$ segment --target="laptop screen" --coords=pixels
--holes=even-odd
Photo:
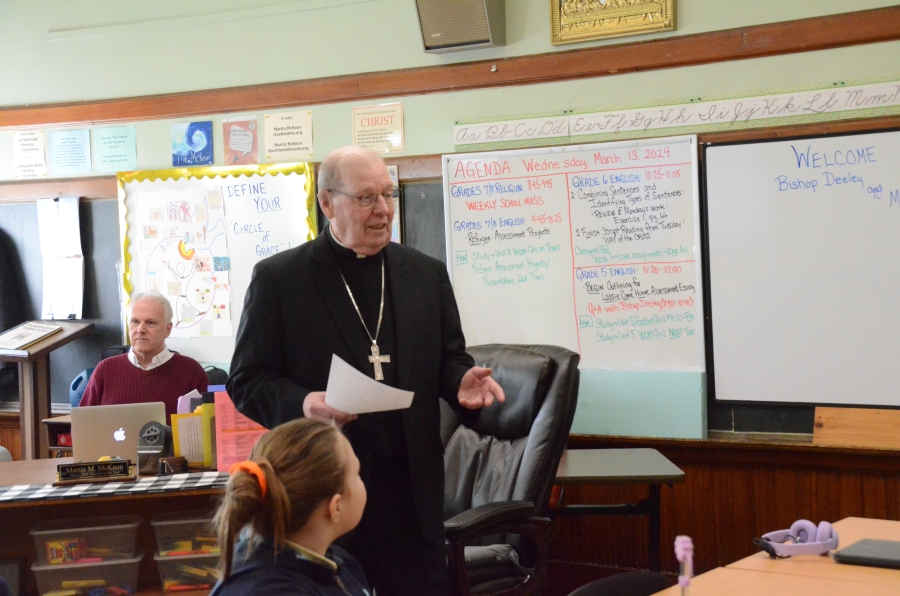
[[[78,461],[97,461],[101,456],[120,457],[136,463],[136,451],[140,429],[148,422],[155,421],[166,424],[165,404],[161,402],[100,406],[90,406],[73,408],[71,414],[71,423],[73,450],[73,460]]]

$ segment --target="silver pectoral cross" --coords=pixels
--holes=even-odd
[[[384,377],[382,369],[382,363],[390,363],[390,355],[380,355],[379,347],[374,341],[371,347],[372,356],[368,356],[368,360],[374,365],[375,380],[379,381],[383,381]]]

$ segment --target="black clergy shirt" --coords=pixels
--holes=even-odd
[[[330,229],[326,233],[330,245],[337,256],[341,273],[349,286],[370,335],[374,337],[377,329],[382,287],[382,262],[384,250],[371,257],[359,258],[353,250],[342,246],[336,241]],[[358,419],[348,425],[348,430],[363,439],[364,443],[372,447],[373,455],[380,457],[393,457],[405,454],[405,441],[401,415],[398,410],[358,415]],[[388,265],[385,261],[385,302],[381,327],[376,339],[381,355],[389,355],[392,362],[381,364],[384,377],[383,383],[393,387],[397,386],[396,348],[393,301],[390,294]],[[345,289],[344,295],[334,299],[346,301],[348,311],[358,325],[363,326]],[[374,379],[374,365],[365,366],[363,372]],[[366,352],[371,346],[367,345]]]

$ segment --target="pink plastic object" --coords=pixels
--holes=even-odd
[[[693,574],[693,546],[691,538],[687,536],[677,536],[674,542],[676,559],[680,562],[679,571],[678,584],[683,588],[687,587]]]

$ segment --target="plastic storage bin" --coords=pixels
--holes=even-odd
[[[212,515],[204,510],[157,515],[151,521],[157,540],[158,551],[159,556],[213,555],[218,556],[219,552],[214,531],[211,525]]]
[[[171,556],[156,555],[154,558],[158,564],[162,586],[165,591],[179,591],[191,589],[199,590],[210,589],[215,585],[218,577],[217,563],[219,558],[219,554],[193,554],[195,555]]]
[[[93,563],[71,564],[54,564],[40,565],[36,562],[32,566],[37,582],[39,593],[44,594],[53,591],[79,589],[86,593],[94,588],[102,586],[106,588],[106,594],[112,596],[136,593],[140,562],[144,555],[138,555],[130,558]]]
[[[30,532],[34,539],[38,566],[86,563],[99,563],[109,561],[130,559],[136,556],[136,540],[137,530],[142,520],[141,515],[127,515],[96,518],[53,520],[37,523]]]

